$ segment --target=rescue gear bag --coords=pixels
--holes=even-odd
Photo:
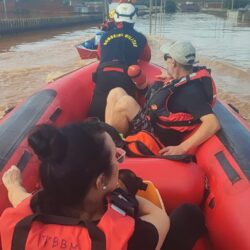
[[[117,130],[108,124],[101,121],[102,125],[102,126],[105,130],[112,138],[113,139],[116,146],[122,148],[126,151],[127,155],[127,156],[134,157],[145,157],[154,158],[154,157],[176,161],[189,162],[193,161],[193,156],[188,154],[180,155],[167,155],[165,156],[159,155],[159,150],[163,148],[164,146],[153,134],[147,131],[143,130],[135,134],[129,136],[124,139],[123,140],[121,136]]]
[[[116,146],[116,147],[120,147],[124,149],[126,152],[127,156],[134,157],[143,157],[158,156],[159,154],[159,150],[163,148],[164,146],[153,134],[145,130],[143,130],[135,134],[127,136],[124,140],[117,130],[108,124],[103,122],[102,121],[102,126],[105,130],[112,138]]]
[[[125,143],[124,148],[127,153],[128,156],[137,157],[154,156],[158,156],[159,154],[160,149],[161,149],[165,146],[159,141],[160,140],[151,133],[145,130],[143,130],[133,135],[130,135],[125,138]]]

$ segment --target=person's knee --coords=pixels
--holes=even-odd
[[[204,222],[204,216],[202,211],[197,205],[189,204],[184,204],[180,206],[179,209],[182,210],[182,211],[186,217],[193,218],[197,218],[197,220]]]
[[[136,102],[131,96],[125,95],[121,97],[118,101],[115,106],[115,110],[119,112],[126,111],[130,110],[135,108],[135,104]]]
[[[111,90],[110,91],[107,98],[107,103],[114,103],[122,96],[127,95],[126,91],[123,91],[125,90],[119,87],[118,87],[116,88],[115,88]]]
[[[188,250],[192,249],[195,243],[199,238],[202,235],[206,232],[205,222],[203,213],[201,209],[197,206],[192,204],[184,204],[174,209],[170,216],[170,230],[165,241],[162,249],[166,250],[170,249],[177,250]]]
[[[206,230],[205,223],[205,219],[202,211],[198,206],[191,204],[183,204],[174,210],[174,211],[172,218],[174,223],[175,219],[177,221],[182,221],[182,224],[189,225],[191,225],[199,231],[199,232],[204,233]]]
[[[114,113],[118,115],[120,117],[126,117],[127,120],[130,121],[137,115],[140,110],[140,106],[139,105],[133,97],[127,95],[122,97],[121,97],[114,107]]]

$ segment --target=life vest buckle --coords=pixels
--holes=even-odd
[[[131,195],[127,193],[123,190],[119,188],[117,189],[115,189],[110,195],[110,202],[120,209],[118,210],[123,210],[126,214],[130,216],[135,217],[138,215],[138,201]]]
[[[152,108],[150,109],[154,111],[158,109],[158,108],[156,104],[153,104],[149,107]]]

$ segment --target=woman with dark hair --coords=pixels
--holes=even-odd
[[[14,177],[12,181],[4,182],[9,192],[9,197],[14,198],[12,194],[19,190],[14,196],[19,196],[19,201],[16,201],[17,208],[9,208],[4,211],[0,220],[0,234],[3,250],[10,249],[80,249],[107,249],[111,250],[128,249],[160,249],[169,228],[169,219],[166,213],[162,210],[143,198],[137,197],[139,217],[131,216],[125,211],[130,211],[133,206],[123,198],[116,204],[111,192],[117,187],[118,179],[118,162],[121,158],[110,136],[103,128],[100,122],[93,121],[87,121],[83,123],[75,123],[59,129],[49,125],[42,125],[36,128],[30,135],[28,139],[29,144],[41,162],[39,169],[42,189],[31,197],[21,186],[21,180],[16,168],[12,167],[11,171]],[[123,208],[119,207],[119,202],[123,202]]]

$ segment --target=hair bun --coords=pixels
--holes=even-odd
[[[38,157],[41,161],[50,161],[61,162],[63,159],[65,155],[67,148],[67,140],[64,135],[60,132],[60,130],[50,125],[45,124],[37,127],[35,129],[30,135],[28,138],[28,142],[30,146],[34,151]]]

